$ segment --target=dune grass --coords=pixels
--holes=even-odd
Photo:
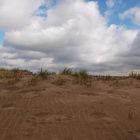
[[[68,67],[64,68],[61,72],[60,70],[60,74],[65,75],[72,75],[73,74],[73,70],[70,68],[66,68]]]
[[[140,80],[140,73],[138,72],[131,72],[129,75],[130,78],[134,78],[135,79]]]
[[[119,85],[118,81],[119,79],[130,78],[138,80],[140,80],[140,73],[136,72],[132,72],[128,75],[130,76],[124,76],[118,77],[120,76],[102,75],[90,75],[87,70],[83,69],[78,70],[74,70],[71,68],[67,68],[67,67],[62,70],[61,70],[59,74],[56,74],[61,76],[54,82],[54,84],[59,85],[64,85],[67,81],[68,80],[63,80],[63,77],[62,79],[61,75],[71,76],[75,78],[72,79],[75,80],[75,83],[88,87],[91,87],[95,81],[97,81],[99,80],[107,82],[108,81],[114,81],[113,85]],[[17,82],[25,76],[23,75],[30,75],[31,77],[29,81],[28,80],[28,84],[34,86],[36,85],[38,81],[43,80],[49,79],[50,77],[54,77],[50,75],[57,75],[55,74],[57,73],[52,73],[47,70],[40,69],[40,71],[33,73],[27,70],[23,70],[15,68],[16,69],[10,69],[12,70],[6,69],[0,69],[0,79],[7,79],[8,82],[9,80],[8,84],[12,84]]]
[[[37,74],[37,76],[43,79],[47,79],[49,74],[50,73],[46,70],[41,69]]]

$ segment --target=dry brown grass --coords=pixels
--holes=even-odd
[[[138,80],[140,79],[140,75],[138,72],[134,72],[130,73],[128,77],[127,76],[123,77],[106,75],[89,75],[87,71],[85,70],[83,70],[75,71],[70,68],[63,68],[65,69],[61,71],[59,75],[60,75],[59,78],[52,82],[53,84],[58,85],[64,85],[67,81],[69,79],[65,79],[65,81],[62,77],[61,79],[61,75],[67,75],[71,77],[74,77],[75,81],[74,83],[87,87],[92,87],[93,83],[96,85],[96,81],[102,81],[106,83],[106,82],[108,83],[109,82],[111,87],[112,86],[118,88],[122,86],[126,87],[129,86],[133,85],[137,88],[140,88],[140,84],[137,82],[135,82],[135,79]],[[49,78],[50,76],[48,75],[56,75],[55,73],[51,73],[46,70],[42,70],[42,69],[38,72],[34,74],[31,72],[27,70],[14,69],[10,70],[6,69],[0,69],[0,79],[4,79],[7,80],[7,84],[11,85],[17,83],[26,75],[31,75],[31,77],[28,81],[28,84],[32,86],[35,86],[38,82],[38,81],[42,80],[46,80],[46,79],[50,80]],[[124,80],[127,79],[129,80]]]
[[[20,81],[21,80],[23,76],[23,72],[18,69],[7,70],[5,69],[1,69],[0,72],[0,79],[4,79],[3,80],[5,79],[6,80],[8,85],[13,85]]]
[[[43,70],[41,69],[37,74],[38,77],[45,80],[46,79],[48,78],[49,72],[47,70]]]
[[[19,80],[25,75],[30,75],[33,73],[27,70],[23,70],[17,69],[16,68],[11,70],[7,69],[0,69],[0,79],[19,79]]]
[[[29,85],[33,86],[36,86],[38,81],[38,76],[34,75],[33,75],[31,79],[28,80],[28,85],[31,86]]]
[[[73,74],[73,70],[70,68],[66,68],[68,67],[64,68],[61,72],[60,70],[60,74],[65,75],[72,75]]]
[[[130,78],[134,78],[135,79],[140,80],[140,73],[138,72],[131,72],[129,75]]]

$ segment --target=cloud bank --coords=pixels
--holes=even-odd
[[[140,25],[140,7],[135,7],[131,8],[120,14],[121,19],[130,19],[136,24]]]
[[[46,10],[41,11],[43,9],[39,9],[39,5],[46,5],[50,4],[50,1],[34,0],[13,0],[13,3],[11,7],[10,0],[4,0],[0,2],[0,18],[3,20],[0,20],[0,27],[6,30],[4,42],[2,47],[0,47],[0,66],[10,68],[14,67],[27,68],[31,70],[37,70],[41,68],[46,68],[50,70],[58,70],[66,66],[74,68],[84,68],[94,73],[119,73],[126,72],[138,68],[140,64],[138,60],[140,56],[138,52],[139,50],[139,37],[140,35],[139,30],[135,30],[129,29],[123,26],[113,24],[108,26],[107,18],[103,16],[100,12],[98,3],[94,1],[74,0],[61,0],[54,6],[50,7]],[[35,13],[39,11],[44,13],[42,14],[47,16],[39,16]],[[17,10],[16,6],[18,6],[19,11],[15,11]],[[135,53],[137,53],[137,57],[136,59]],[[136,63],[133,62],[137,59]],[[112,8],[113,4],[110,5]]]

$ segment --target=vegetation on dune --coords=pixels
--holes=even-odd
[[[86,85],[84,86],[91,87],[92,85],[92,76],[89,75],[87,71],[83,69],[84,70],[75,71],[77,72],[73,73],[73,77],[74,75],[77,79],[77,82],[81,85]]]
[[[83,86],[90,87],[92,86],[94,82],[99,80],[104,81],[112,81],[113,79],[113,85],[119,85],[120,81],[117,81],[121,79],[132,78],[131,80],[135,79],[140,80],[140,73],[136,72],[132,72],[128,75],[130,76],[120,76],[102,75],[89,75],[89,74],[86,69],[76,70],[78,71],[65,67],[58,75],[57,73],[58,78],[56,80],[53,75],[56,75],[56,73],[52,72],[52,73],[47,71],[49,70],[45,70],[41,69],[39,72],[33,73],[27,70],[25,70],[17,69],[17,68],[9,70],[10,69],[0,69],[0,79],[7,81],[9,85],[17,83],[19,81],[27,75],[30,77],[27,83],[32,86],[36,86],[39,80],[45,80],[52,77],[53,78],[55,79],[52,83],[59,86],[63,85],[68,82],[70,82],[72,81],[68,79],[73,79],[73,83],[76,83]],[[71,76],[71,78],[69,77],[70,78],[66,77],[69,76]],[[132,80],[131,84],[133,82]]]
[[[46,70],[41,69],[37,74],[37,76],[43,79],[47,79],[49,74],[50,73]]]
[[[138,72],[131,72],[129,75],[130,78],[134,78],[135,79],[140,80],[140,73]]]
[[[23,74],[24,75],[30,74],[29,75],[33,73],[27,70],[21,70],[17,68],[15,68],[10,70],[8,69],[0,69],[0,79],[11,79],[15,78],[18,79],[22,78]]]
[[[28,85],[35,86],[36,86],[36,85],[38,81],[38,76],[37,75],[33,75],[31,79],[28,81]]]
[[[3,81],[7,82],[8,85],[13,85],[20,81],[25,75],[30,75],[33,73],[27,70],[21,70],[17,68],[15,68],[13,69],[9,70],[11,69],[0,69],[0,79],[5,80]]]
[[[36,86],[36,85],[41,78],[43,80],[48,79],[49,72],[46,70],[41,69],[39,72],[32,74],[32,76],[30,80],[29,78],[28,84],[32,86]]]
[[[116,80],[116,77],[108,75],[99,75],[95,76],[97,80],[101,80],[105,81]]]
[[[73,74],[73,70],[70,68],[66,68],[68,67],[64,68],[61,72],[60,70],[60,74],[65,75],[72,75]]]

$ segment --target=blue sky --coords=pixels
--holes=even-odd
[[[98,2],[101,13],[104,15],[107,10],[112,10],[112,14],[113,15],[109,16],[109,24],[112,24],[123,25],[129,28],[135,29],[139,28],[139,26],[135,24],[129,19],[121,20],[119,16],[119,13],[122,13],[130,8],[135,7],[135,6],[140,7],[140,0],[116,0],[116,3],[112,9],[108,8],[106,4],[106,1],[104,0],[97,0]],[[91,1],[93,0],[89,0]]]

